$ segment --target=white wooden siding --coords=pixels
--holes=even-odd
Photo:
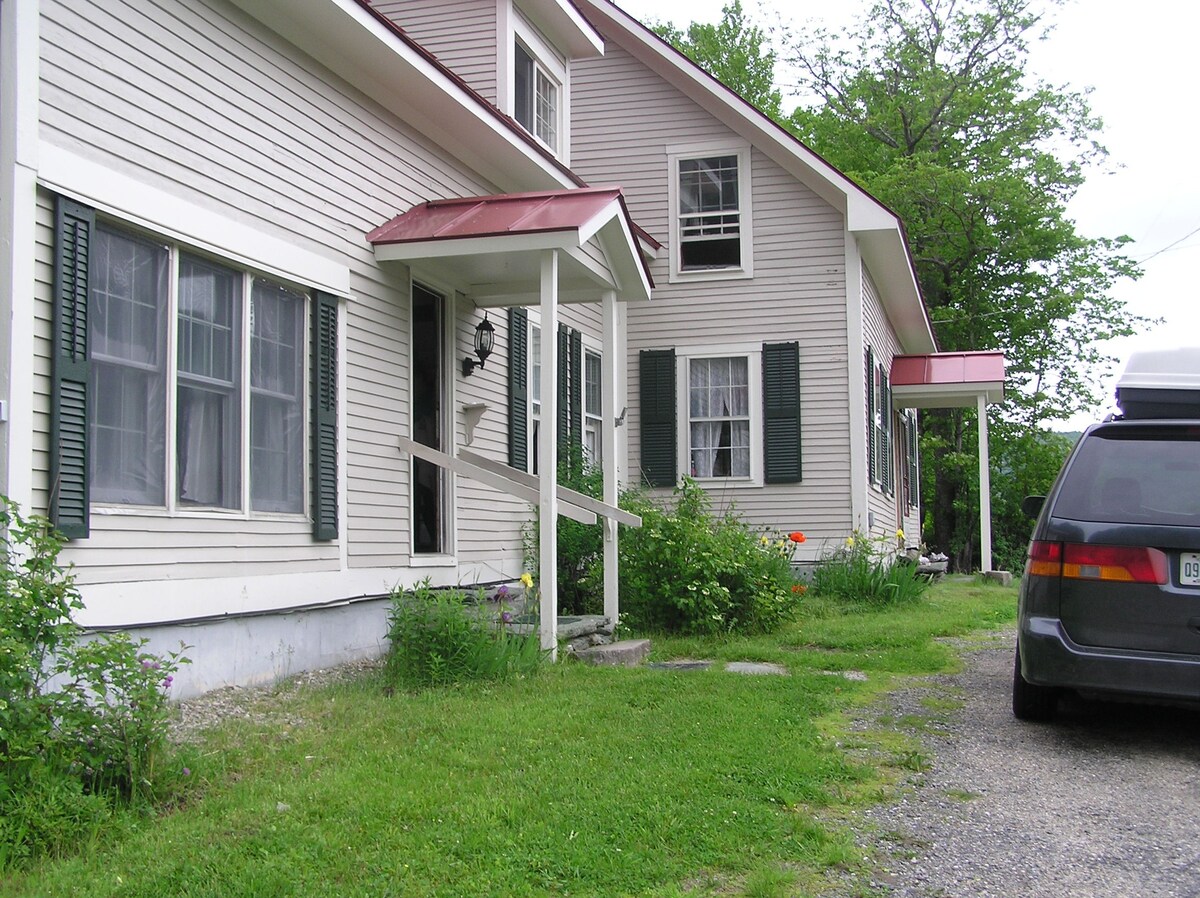
[[[497,105],[497,7],[496,0],[378,0],[372,7],[399,25],[414,39],[489,101]]]
[[[223,0],[98,0],[85,5],[49,0],[41,5],[41,138],[117,171],[350,267],[353,298],[346,307],[345,380],[347,517],[340,525],[352,569],[409,565],[408,478],[396,439],[409,428],[408,274],[402,265],[376,265],[364,233],[426,198],[495,193],[496,185],[485,182],[383,110]],[[260,574],[339,566],[338,544],[313,543],[308,523],[131,514],[93,515],[93,536],[72,543],[67,553],[83,583],[169,577]],[[37,404],[35,493],[40,512],[47,500],[52,215],[47,196],[39,213]],[[495,556],[513,553],[520,526],[499,527],[477,508],[459,513],[460,525],[480,526],[480,533],[460,533],[460,543]],[[504,390],[491,367],[465,382],[472,392],[487,389],[491,407],[504,410]],[[468,504],[481,499],[468,489],[459,494]]]
[[[638,480],[640,423],[638,411],[639,350],[750,342],[799,342],[800,353],[803,483],[759,487],[713,486],[710,490],[717,508],[735,507],[755,527],[805,531],[816,546],[842,540],[851,529],[844,221],[840,213],[758,151],[751,152],[754,253],[753,279],[668,284],[669,246],[663,248],[652,267],[656,285],[653,302],[628,307],[628,402],[629,480]],[[603,59],[576,61],[572,69],[572,165],[592,184],[620,183],[634,220],[661,241],[667,241],[668,148],[738,138],[704,110],[610,41]]]

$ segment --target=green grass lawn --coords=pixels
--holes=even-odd
[[[191,753],[194,785],[181,806],[156,818],[123,817],[73,858],[52,861],[0,883],[0,895],[220,896],[617,896],[802,895],[822,868],[861,862],[849,836],[821,820],[836,819],[838,808],[882,798],[912,752],[894,751],[894,767],[850,755],[840,737],[847,712],[908,676],[951,670],[958,659],[937,637],[993,628],[1013,620],[1016,590],[953,580],[937,585],[920,605],[898,610],[847,615],[813,601],[798,622],[771,636],[728,640],[655,639],[654,659],[680,657],[777,662],[791,670],[790,677],[737,675],[720,670],[600,669],[564,662],[526,680],[387,695],[377,677],[317,690],[264,695],[280,722],[224,725]],[[852,670],[867,674],[865,683],[829,673]]]

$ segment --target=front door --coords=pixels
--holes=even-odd
[[[414,283],[412,287],[412,437],[416,442],[445,452],[445,401],[446,386],[444,344],[446,305],[444,297]],[[441,554],[446,552],[446,533],[447,473],[435,464],[418,458],[412,458],[412,508],[414,553]]]

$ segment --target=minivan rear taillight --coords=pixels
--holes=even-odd
[[[1155,548],[1034,541],[1030,547],[1026,569],[1027,574],[1089,580],[1146,583],[1162,585],[1168,583],[1168,562],[1165,553]]]

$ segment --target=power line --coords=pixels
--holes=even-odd
[[[1184,241],[1200,232],[1200,225],[1188,233],[1169,244],[1159,249],[1137,263],[1138,265],[1142,265],[1176,246]]]

